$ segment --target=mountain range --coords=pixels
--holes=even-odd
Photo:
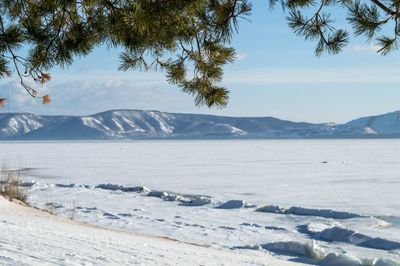
[[[192,114],[169,113],[156,111],[130,110],[112,110],[86,116],[44,116],[27,113],[0,113],[0,140],[87,140],[118,139],[183,139],[244,138],[253,139],[262,138],[269,139],[332,138],[395,138],[400,137],[400,111],[393,112],[381,115],[359,118],[344,124],[324,123],[319,124],[281,120],[273,117],[234,117]]]

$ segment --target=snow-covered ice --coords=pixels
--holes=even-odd
[[[165,237],[218,249],[262,255],[267,253],[278,259],[321,265],[366,265],[385,266],[400,265],[400,155],[400,140],[307,140],[243,141],[144,141],[122,142],[47,142],[1,143],[0,160],[7,160],[10,166],[23,159],[25,183],[31,190],[29,201],[32,205],[75,220],[112,229]]]
[[[93,265],[209,265],[251,265],[289,266],[293,264],[280,261],[267,254],[257,254],[253,251],[243,252],[224,249],[218,249],[184,243],[161,237],[154,237],[114,230],[106,229],[73,221],[69,219],[56,216],[11,202],[0,197],[0,228],[1,232],[0,253],[0,265]]]

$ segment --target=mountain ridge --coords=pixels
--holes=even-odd
[[[142,110],[116,109],[83,116],[51,115],[37,115],[30,113],[0,113],[0,140],[91,140],[114,139],[203,139],[220,138],[275,139],[344,138],[400,138],[400,111],[391,112],[386,114],[358,118],[343,124],[296,122],[281,119],[270,116],[260,117],[243,117],[221,116],[205,114],[176,113],[162,112],[154,110]]]

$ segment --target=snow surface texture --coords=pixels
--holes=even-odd
[[[2,233],[0,248],[0,265],[136,265],[273,265],[277,266],[295,264],[293,263],[280,261],[266,254],[257,254],[253,251],[243,252],[199,246],[159,237],[153,237],[96,227],[62,218],[11,202],[0,197],[0,229]]]
[[[10,113],[0,114],[0,139],[5,140],[76,140],[119,139],[163,139],[168,138],[177,139],[242,138],[276,138],[280,139],[295,138],[331,138],[400,137],[400,111],[377,116],[360,118],[341,125],[329,123],[315,124],[310,123],[286,121],[271,117],[226,117],[207,115],[166,113],[157,111],[125,110],[112,110],[88,116],[41,116],[30,114]]]
[[[26,181],[26,185],[33,191],[28,201],[35,206],[76,220],[109,228],[167,237],[187,242],[240,252],[252,251],[261,254],[269,253],[280,259],[322,265],[400,265],[400,207],[398,174],[400,170],[400,160],[396,153],[400,148],[400,141],[390,140],[375,140],[335,141],[153,141],[107,143],[1,143],[0,160],[23,157]]]
[[[218,248],[230,248],[234,250],[264,250],[270,252],[283,259],[290,257],[295,257],[297,261],[323,265],[393,265],[400,266],[397,262],[400,258],[400,242],[378,237],[372,237],[347,228],[332,218],[315,218],[320,216],[320,210],[313,210],[316,217],[310,218],[312,210],[308,211],[306,216],[299,215],[297,219],[270,214],[261,214],[256,207],[240,200],[231,200],[224,202],[214,202],[211,198],[200,195],[191,195],[162,191],[154,191],[145,187],[129,187],[113,184],[101,184],[96,186],[72,184],[67,185],[59,184],[41,184],[37,183],[32,185],[33,194],[30,199],[31,204],[45,210],[68,217],[73,214],[74,219],[110,228],[121,229],[125,231],[146,233],[152,235],[168,237],[182,241],[211,246]],[[350,220],[341,223],[354,227],[379,227],[386,222],[374,217],[353,217],[345,214],[338,219],[345,219]],[[384,234],[385,230],[375,228],[370,230],[371,234]],[[312,224],[316,220],[326,224]],[[341,243],[348,243],[352,245],[344,247]],[[321,241],[317,244],[308,238]],[[138,205],[144,208],[131,208]],[[193,202],[201,202],[201,204],[190,204]],[[298,223],[308,223],[306,226]],[[116,201],[119,206],[114,207]]]

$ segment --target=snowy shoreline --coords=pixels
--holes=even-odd
[[[377,217],[326,209],[312,209],[301,207],[284,208],[272,205],[258,206],[239,200],[228,200],[224,202],[216,202],[209,196],[195,195],[153,190],[141,186],[133,187],[114,184],[100,184],[96,186],[75,184],[42,184],[33,182],[23,184],[33,190],[29,202],[32,206],[68,217],[73,213],[74,219],[103,227],[131,232],[138,232],[156,236],[161,236],[201,245],[234,250],[256,250],[261,253],[271,254],[280,259],[319,265],[399,266],[400,256],[400,241],[384,237],[386,227],[390,229],[394,225]],[[372,225],[376,230],[370,230],[371,235],[361,233],[346,226],[355,227],[367,228]],[[192,216],[195,211],[201,211],[206,218]],[[222,217],[229,219],[229,215],[233,217],[231,221],[217,221]],[[243,217],[235,219],[235,212],[240,212]],[[118,201],[119,208],[112,206]],[[266,218],[271,221],[264,225]],[[132,208],[132,206],[142,206],[142,208]],[[253,221],[256,216],[260,221]],[[239,240],[244,238],[245,242]]]
[[[88,265],[130,265],[134,264],[147,265],[224,265],[295,265],[295,263],[280,261],[267,254],[260,254],[253,251],[242,252],[230,250],[218,249],[190,244],[159,237],[148,236],[107,229],[81,223],[57,216],[10,201],[0,197],[0,226],[2,233],[0,248],[0,265],[79,265],[83,264]]]

